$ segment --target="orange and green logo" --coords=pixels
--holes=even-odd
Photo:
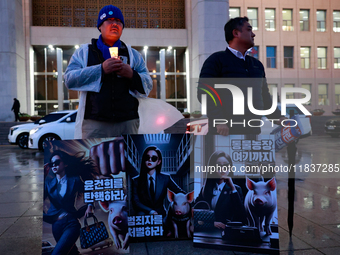
[[[221,106],[222,106],[222,102],[220,97],[216,90],[212,87],[210,85],[203,83],[199,83],[206,87],[207,88],[198,87],[198,89],[202,90],[210,96],[215,104],[216,107],[217,105],[217,103],[215,98],[213,94],[215,94],[215,95],[219,101]],[[211,90],[212,92],[212,93],[210,92]]]

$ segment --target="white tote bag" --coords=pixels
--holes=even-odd
[[[138,132],[140,134],[156,134],[162,132],[173,125],[178,121],[183,118],[184,118],[182,114],[173,106],[167,103],[160,99],[146,98],[138,98],[139,104],[138,112],[140,120],[140,124]]]

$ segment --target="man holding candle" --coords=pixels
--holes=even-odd
[[[65,74],[65,84],[69,89],[80,91],[80,95],[78,112],[76,124],[75,138],[98,138],[118,136],[125,134],[137,134],[139,125],[138,106],[138,97],[147,97],[152,88],[152,81],[141,54],[120,40],[124,26],[124,18],[120,9],[112,5],[109,5],[102,8],[99,13],[98,18],[97,27],[101,34],[98,39],[93,39],[91,44],[82,45],[73,55],[67,68]]]

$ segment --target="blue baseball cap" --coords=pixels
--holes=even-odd
[[[97,27],[99,31],[99,28],[104,21],[110,18],[115,18],[119,19],[122,23],[124,29],[125,24],[124,23],[124,17],[121,11],[118,7],[111,5],[106,5],[108,6],[104,6],[100,11],[98,15]]]

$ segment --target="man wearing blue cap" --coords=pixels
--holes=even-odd
[[[112,5],[107,5],[100,10],[98,17],[97,27],[101,34],[98,39],[93,39],[91,44],[82,45],[73,55],[67,68],[65,74],[65,84],[69,89],[81,92],[76,123],[75,138],[98,138],[119,136],[123,134],[137,134],[139,125],[138,104],[137,98],[143,97],[147,97],[152,88],[152,81],[141,54],[120,40],[124,26],[124,18],[120,9]],[[109,51],[113,49],[118,50],[118,56],[112,56]]]

